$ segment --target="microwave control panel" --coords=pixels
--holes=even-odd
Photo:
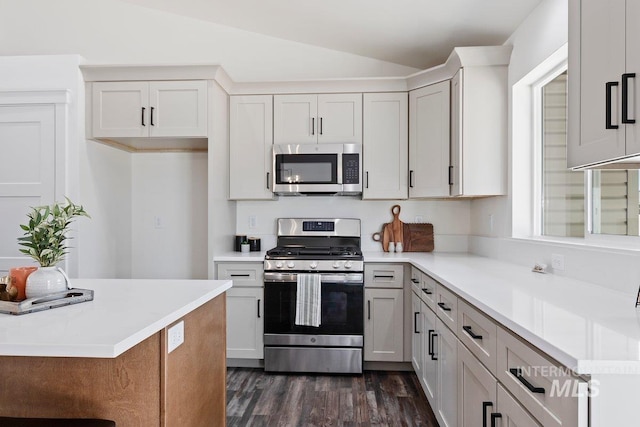
[[[359,166],[359,154],[355,153],[345,153],[342,155],[343,165],[342,164],[343,172],[343,184],[359,184],[360,173]]]

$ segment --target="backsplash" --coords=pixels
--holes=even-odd
[[[362,250],[367,251],[382,251],[381,244],[372,239],[373,233],[381,231],[383,224],[392,221],[391,207],[398,203],[401,207],[400,218],[404,223],[419,222],[432,223],[434,227],[435,243],[435,251],[448,252],[466,252],[468,248],[468,236],[470,232],[470,200],[426,201],[406,201],[380,200],[370,201],[352,197],[281,197],[273,201],[238,201],[236,211],[236,233],[261,238],[263,250],[273,247],[276,242],[276,219],[285,217],[357,218],[361,220]],[[229,240],[229,250],[233,250],[233,242]]]

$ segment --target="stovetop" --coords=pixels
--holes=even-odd
[[[362,252],[359,247],[353,246],[331,246],[327,247],[323,246],[318,247],[308,246],[293,245],[291,246],[278,246],[266,252],[266,259],[317,259],[321,260],[334,259],[350,259],[355,260],[362,259]]]

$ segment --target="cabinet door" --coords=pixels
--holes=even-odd
[[[423,362],[422,347],[422,341],[424,338],[426,331],[422,330],[423,324],[421,307],[422,302],[416,293],[412,291],[412,312],[413,320],[412,327],[413,325],[412,336],[412,357],[411,359],[414,370],[418,378],[422,377]]]
[[[365,289],[365,298],[366,302],[365,313],[364,348],[364,361],[372,361],[399,362],[403,361],[403,306],[404,302],[402,289]]]
[[[362,94],[327,94],[325,95],[318,95],[317,108],[316,130],[318,137],[318,143],[345,143],[362,144]]]
[[[273,118],[272,95],[257,95],[255,96],[231,96],[230,104],[230,199],[236,200],[249,199],[272,199],[273,195],[270,185],[272,162],[272,134]]]
[[[438,336],[436,342],[435,354],[438,360],[437,367],[437,403],[434,411],[441,427],[452,427],[457,426],[457,367],[457,357],[458,341],[454,333],[445,326],[439,318],[436,320],[436,329]]]
[[[236,358],[262,359],[264,356],[263,340],[264,324],[263,316],[264,304],[263,288],[231,288],[226,292],[227,316],[227,358]]]
[[[317,95],[275,95],[273,100],[274,104],[274,138],[274,144],[290,144],[317,143]]]
[[[407,176],[408,158],[408,97],[406,93],[364,94],[364,111],[363,160],[364,178],[363,199],[406,199],[408,190]]]
[[[637,20],[640,16],[640,2],[636,1],[627,1],[626,10],[626,73],[636,73],[635,79],[631,79],[631,88],[628,93],[630,106],[628,118],[637,120],[635,124],[630,124],[625,126],[626,136],[626,154],[628,155],[640,153],[640,91],[638,84],[640,83],[640,27]]]
[[[490,425],[490,416],[491,412],[495,412],[497,408],[497,391],[496,389],[497,381],[485,367],[467,350],[465,346],[458,341],[458,427],[485,427]]]
[[[495,413],[500,418],[499,425],[501,427],[542,427],[542,425],[529,415],[521,405],[503,389],[501,385],[497,385],[497,393],[498,407]]]
[[[409,101],[409,198],[449,196],[450,134],[450,83],[449,80],[410,92]]]
[[[149,136],[154,137],[207,137],[207,81],[159,81],[149,83]]]
[[[436,407],[437,385],[437,373],[438,359],[435,353],[436,341],[436,314],[423,302],[421,302],[421,317],[423,322],[421,330],[425,331],[422,341],[422,356],[423,364],[422,377],[419,378],[427,397],[433,409]]]
[[[92,84],[92,137],[144,137],[149,136],[149,127],[150,127],[148,106],[149,92],[149,84],[145,82],[97,82]]]
[[[463,194],[462,181],[463,183],[462,158],[462,139],[463,135],[462,122],[463,97],[462,82],[463,71],[461,68],[454,76],[451,81],[451,133],[450,156],[449,182],[451,186],[450,191],[450,196],[458,196]]]
[[[622,156],[625,154],[625,128],[620,122],[621,87],[620,82],[621,76],[625,71],[625,0],[610,0],[604,1],[582,0],[580,6],[580,45],[575,47],[579,59],[580,136],[572,138],[568,151],[568,166],[577,166]],[[613,82],[618,85],[610,88],[611,124],[618,125],[619,129],[606,129],[606,82]]]

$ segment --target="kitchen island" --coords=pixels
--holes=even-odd
[[[0,415],[21,417],[102,418],[115,420],[119,427],[134,426],[196,426],[225,424],[225,365],[226,317],[225,291],[231,287],[231,280],[166,280],[74,279],[71,287],[94,290],[94,301],[18,316],[0,314]],[[170,341],[180,342],[180,335],[185,341],[169,352]],[[176,332],[170,340],[169,329]]]

